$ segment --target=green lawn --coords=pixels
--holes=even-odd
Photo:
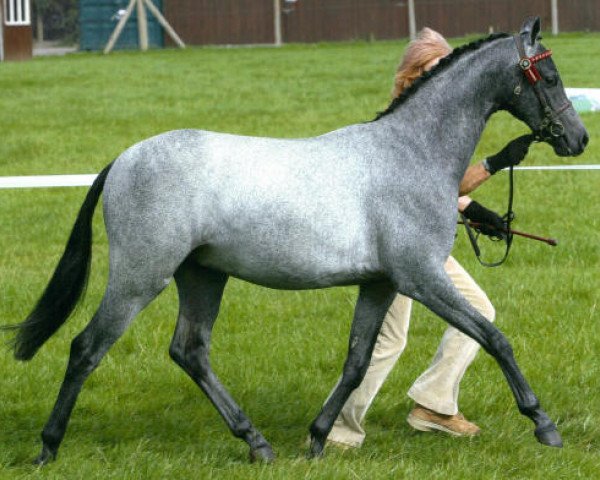
[[[484,429],[482,436],[469,440],[413,432],[403,420],[412,405],[404,393],[432,357],[443,330],[443,323],[418,305],[415,309],[408,348],[368,413],[366,442],[361,450],[342,452],[330,449],[321,461],[305,459],[307,428],[336,380],[343,363],[356,287],[304,292],[276,292],[233,280],[229,283],[213,339],[213,365],[230,391],[275,448],[279,459],[271,466],[249,465],[246,445],[232,437],[209,401],[168,358],[168,346],[178,310],[173,286],[141,314],[84,386],[57,461],[40,471],[29,464],[40,448],[39,435],[53,405],[65,369],[70,341],[91,317],[102,295],[106,275],[107,245],[99,210],[96,215],[93,269],[86,298],[70,322],[53,337],[30,363],[16,363],[7,350],[0,350],[0,479],[9,478],[282,478],[398,478],[407,479],[464,478],[567,479],[600,477],[600,338],[596,336],[598,289],[600,282],[600,171],[516,171],[515,228],[558,238],[558,248],[517,238],[509,261],[499,269],[484,269],[477,264],[461,231],[453,253],[489,294],[497,310],[497,323],[513,342],[516,356],[547,411],[558,424],[566,446],[561,450],[545,448],[535,441],[531,422],[519,415],[505,381],[492,359],[481,353],[462,381],[461,409]],[[265,136],[300,137],[323,133],[343,125],[368,120],[387,105],[393,73],[406,42],[375,42],[286,46],[282,48],[191,48],[186,50],[119,53],[109,56],[81,54],[0,65],[0,176],[97,172],[128,146],[150,135],[177,128],[197,128]],[[25,317],[43,289],[57,261],[87,189],[57,188],[0,191],[0,323],[16,323]],[[545,39],[568,87],[600,87],[598,73],[600,34],[572,34]],[[547,145],[533,145],[527,165],[600,163],[600,113],[582,116],[592,139],[586,153],[577,158],[557,158]],[[476,159],[496,151],[527,128],[504,113],[493,117],[476,152]],[[474,196],[495,210],[505,210],[506,174],[500,173]]]

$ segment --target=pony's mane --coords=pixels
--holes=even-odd
[[[450,65],[463,55],[467,53],[478,49],[484,45],[498,39],[512,36],[506,33],[495,33],[483,38],[456,48],[448,55],[442,58],[437,65],[430,70],[425,72],[419,77],[407,88],[399,95],[393,99],[387,109],[381,112],[378,112],[376,118],[371,121],[376,121],[393,112],[411,96],[425,83],[430,79],[446,69]]]

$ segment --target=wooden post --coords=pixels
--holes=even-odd
[[[0,0],[0,61],[3,61],[4,57],[4,43],[3,45],[4,39],[3,26],[4,22],[3,18],[4,10],[3,2],[4,1]]]
[[[413,40],[417,37],[416,24],[415,13],[414,0],[408,0],[408,10],[409,32],[409,36],[411,40]]]
[[[185,48],[185,45],[181,39],[152,2],[151,0],[131,0],[124,14],[120,19],[107,44],[104,50],[105,55],[112,50],[126,23],[130,17],[134,7],[137,5],[138,21],[138,27],[139,41],[141,50],[148,50],[148,29],[147,18],[144,4],[150,11],[169,35],[180,48]]]
[[[120,18],[115,29],[111,35],[107,44],[104,50],[104,54],[108,54],[112,50],[126,23],[130,16],[135,5],[138,0],[131,0],[126,10],[124,15]]]
[[[138,35],[140,50],[144,51],[148,50],[148,25],[146,13],[144,6],[143,0],[137,0],[138,29]]]
[[[274,0],[274,40],[275,46],[282,46],[282,37],[281,14],[281,5],[280,0]]]
[[[151,0],[144,0],[148,8],[158,21],[163,27],[167,33],[180,48],[185,48],[185,44],[161,13],[152,2]]]
[[[558,8],[558,0],[551,0],[551,7],[552,29],[552,34],[556,36],[559,32]]]
[[[43,42],[44,40],[44,27],[43,18],[39,11],[39,9],[37,13],[36,24],[37,36],[36,38],[38,42]]]

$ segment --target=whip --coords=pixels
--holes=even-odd
[[[559,241],[555,240],[557,239],[544,237],[537,235],[516,230],[510,229],[502,229],[501,232],[515,235],[545,243],[551,246],[557,246]],[[484,224],[469,221],[468,226],[472,228],[477,228],[484,225]],[[464,221],[458,221],[458,224],[464,224]]]

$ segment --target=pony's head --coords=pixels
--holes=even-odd
[[[540,42],[540,17],[526,19],[519,34],[515,36],[515,46],[519,60],[514,69],[513,76],[514,86],[511,98],[507,100],[505,108],[528,125],[539,140],[549,143],[558,156],[572,156],[582,154],[588,142],[588,134],[581,120],[568,99],[557,69],[551,57],[551,51],[544,48]]]

